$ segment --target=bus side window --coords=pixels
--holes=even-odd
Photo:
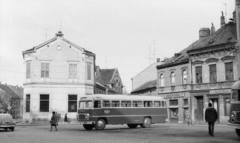
[[[126,101],[121,101],[121,107],[126,107]]]
[[[137,101],[133,101],[132,103],[133,107],[138,107],[138,103],[137,105],[138,102]]]
[[[166,106],[164,105],[164,101],[162,101],[162,107]]]
[[[143,105],[142,101],[137,101],[137,107],[143,107]]]
[[[120,101],[112,101],[112,107],[120,107]]]
[[[126,105],[127,107],[131,107],[131,101],[126,101]]]
[[[110,107],[110,101],[103,101],[103,107]]]
[[[153,102],[151,101],[144,101],[144,107],[153,107]]]
[[[154,101],[154,107],[160,107],[160,101]]]
[[[94,108],[101,108],[101,101],[94,101]]]

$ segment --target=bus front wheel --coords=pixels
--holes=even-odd
[[[83,127],[87,130],[92,130],[94,126],[95,125],[87,124],[83,124]]]
[[[139,125],[137,124],[128,124],[126,125],[130,128],[135,128]]]
[[[142,123],[141,126],[143,128],[149,128],[151,125],[151,118],[147,117],[145,117],[143,121],[143,125]]]
[[[104,129],[106,125],[106,121],[104,119],[100,119],[96,122],[95,127],[95,129],[98,130],[103,130]]]
[[[234,129],[236,130],[236,134],[240,137],[240,129]]]

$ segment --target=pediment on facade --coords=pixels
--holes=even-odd
[[[192,62],[193,65],[202,64],[205,62],[203,61],[197,60]]]
[[[220,59],[214,58],[209,58],[206,60],[205,61],[207,64],[210,63],[216,62]]]
[[[232,60],[236,57],[234,56],[223,56],[225,57],[221,58],[222,61],[231,60]]]

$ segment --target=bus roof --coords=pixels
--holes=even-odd
[[[149,100],[147,101],[158,100],[164,100],[164,98],[159,96],[147,95],[149,96],[145,95],[107,95],[99,94],[95,94],[93,95],[89,95],[81,97],[81,100],[94,100],[92,99],[98,100],[96,99],[101,100],[147,100],[145,101]]]

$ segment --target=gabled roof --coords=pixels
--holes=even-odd
[[[166,60],[164,64],[157,66],[158,69],[163,68],[170,66],[174,66],[174,65],[188,62],[189,58],[189,57],[188,53],[192,51],[199,50],[210,47],[215,46],[219,46],[217,45],[232,43],[236,42],[236,24],[232,22],[229,22],[215,32],[212,35],[205,37],[199,39],[190,45],[186,48],[181,51],[182,52],[177,53],[178,55],[179,56],[174,56],[167,60]]]
[[[136,89],[131,92],[132,93],[138,92],[144,90],[152,88],[156,88],[157,84],[157,80],[154,80],[147,82],[142,85]]]
[[[101,69],[100,74],[101,78],[101,82],[105,83],[106,84],[111,83],[112,77],[113,79],[114,74],[117,69]]]
[[[19,97],[23,98],[23,88],[21,87],[9,85],[7,86],[12,89]]]
[[[8,95],[12,97],[10,98],[20,98],[19,95],[14,92],[8,85],[0,84],[0,89]]]

